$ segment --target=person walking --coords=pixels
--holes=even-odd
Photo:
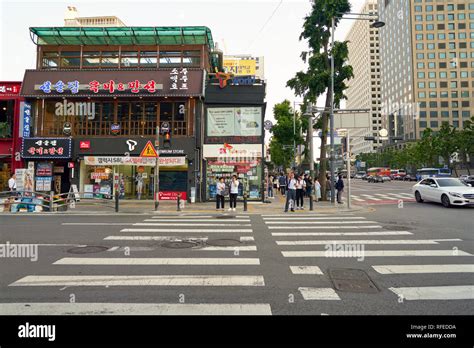
[[[239,180],[238,180],[236,175],[234,175],[233,174],[232,179],[230,186],[230,206],[229,211],[236,211],[236,206],[239,187]]]
[[[220,177],[218,182],[216,186],[216,209],[217,211],[222,210],[224,210],[225,201],[226,185],[223,177]]]
[[[281,194],[284,196],[286,192],[286,187],[287,177],[282,174],[284,173],[281,173],[279,179],[279,183]]]
[[[8,181],[8,185],[11,196],[15,196],[16,194],[16,174],[13,174]]]
[[[317,177],[314,182],[315,195],[316,201],[317,203],[321,198],[321,185]]]
[[[304,208],[304,195],[306,184],[305,180],[302,176],[298,176],[296,180],[296,209],[299,210],[303,210]]]
[[[335,187],[337,191],[337,202],[340,204],[342,204],[342,196],[344,189],[344,185],[343,178],[342,174],[339,174],[338,177],[339,178],[337,182]]]
[[[273,175],[270,175],[267,183],[268,189],[268,198],[272,198],[274,197],[273,192]]]
[[[294,178],[294,174],[292,171],[289,175],[288,182],[288,189],[286,193],[286,197],[285,208],[284,212],[288,212],[288,209],[291,202],[291,211],[294,212],[294,208],[296,197],[296,179]]]

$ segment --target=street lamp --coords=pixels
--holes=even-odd
[[[330,125],[330,161],[331,199],[331,203],[336,204],[335,195],[335,188],[334,183],[335,179],[334,162],[335,147],[334,134],[334,78],[335,74],[334,61],[334,56],[335,55],[331,54],[331,102]],[[380,28],[386,25],[384,22],[380,21],[377,14],[363,13],[346,13],[350,17],[336,16],[332,17],[331,30],[331,50],[335,49],[334,48],[335,24],[336,19],[368,20],[373,21],[375,17],[377,19],[370,26],[373,28]],[[367,18],[360,18],[360,16],[369,17]],[[356,16],[358,17],[351,17]]]

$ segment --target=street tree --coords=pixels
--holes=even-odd
[[[313,0],[312,9],[309,15],[305,17],[303,31],[300,36],[300,40],[307,40],[309,48],[301,53],[301,58],[308,66],[306,71],[300,71],[291,79],[287,82],[287,86],[294,90],[296,95],[304,98],[305,102],[316,103],[318,98],[326,92],[325,111],[330,109],[333,96],[331,94],[331,55],[334,55],[334,107],[339,107],[341,100],[345,98],[344,92],[347,88],[346,81],[353,77],[353,68],[347,64],[348,56],[347,42],[334,42],[334,47],[330,47],[332,17],[335,18],[335,26],[339,23],[338,17],[345,13],[349,12],[351,8],[349,0]],[[322,198],[326,197],[325,191],[326,187],[327,153],[327,142],[329,115],[326,111],[317,125],[322,130],[321,135],[320,160],[319,180],[322,187]]]

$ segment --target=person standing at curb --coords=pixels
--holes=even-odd
[[[309,175],[305,177],[306,189],[306,197],[310,197],[311,198],[312,191],[313,185],[313,180],[311,176]]]
[[[238,180],[236,175],[234,175],[233,174],[232,179],[230,186],[230,206],[229,211],[236,211],[237,195],[238,197],[239,184],[240,184]]]
[[[299,210],[303,210],[304,208],[304,196],[306,185],[306,183],[303,177],[301,175],[296,178],[296,209]]]
[[[8,181],[8,185],[11,197],[16,195],[16,174],[13,174]]]
[[[217,211],[222,210],[224,210],[225,201],[225,197],[226,185],[223,177],[221,177],[218,182],[216,186],[216,209]]]
[[[286,199],[285,208],[284,212],[288,212],[288,209],[291,201],[291,211],[294,212],[294,208],[296,197],[296,179],[294,178],[294,174],[292,171],[289,175],[288,182],[288,186],[287,184],[288,189],[286,195]]]
[[[270,175],[268,181],[267,180],[268,194],[268,198],[272,198],[274,197],[273,184],[273,175]]]
[[[319,181],[317,177],[314,182],[315,194],[316,202],[318,202],[321,198],[321,183],[320,185]]]
[[[287,180],[286,176],[282,175],[284,174],[282,172],[279,178],[279,184],[280,190],[282,195],[285,195],[286,191],[286,184]]]
[[[344,189],[344,184],[342,174],[339,174],[338,177],[339,178],[337,182],[335,187],[337,191],[337,202],[340,204],[342,204],[342,196]]]

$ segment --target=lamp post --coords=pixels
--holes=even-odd
[[[334,127],[334,78],[335,74],[334,61],[334,56],[332,51],[331,56],[331,99],[330,122],[330,159],[331,201],[332,204],[335,204],[335,191],[334,178],[335,180],[334,161],[335,150],[334,135],[335,130]],[[332,17],[331,24],[331,52],[334,48],[335,24],[336,19],[366,20],[374,21],[369,27],[376,28],[381,28],[386,24],[383,22],[378,20],[378,14],[362,13],[346,13],[351,17],[336,16]],[[364,16],[370,18],[365,18],[353,17],[351,16]],[[376,18],[375,22],[374,19]]]

